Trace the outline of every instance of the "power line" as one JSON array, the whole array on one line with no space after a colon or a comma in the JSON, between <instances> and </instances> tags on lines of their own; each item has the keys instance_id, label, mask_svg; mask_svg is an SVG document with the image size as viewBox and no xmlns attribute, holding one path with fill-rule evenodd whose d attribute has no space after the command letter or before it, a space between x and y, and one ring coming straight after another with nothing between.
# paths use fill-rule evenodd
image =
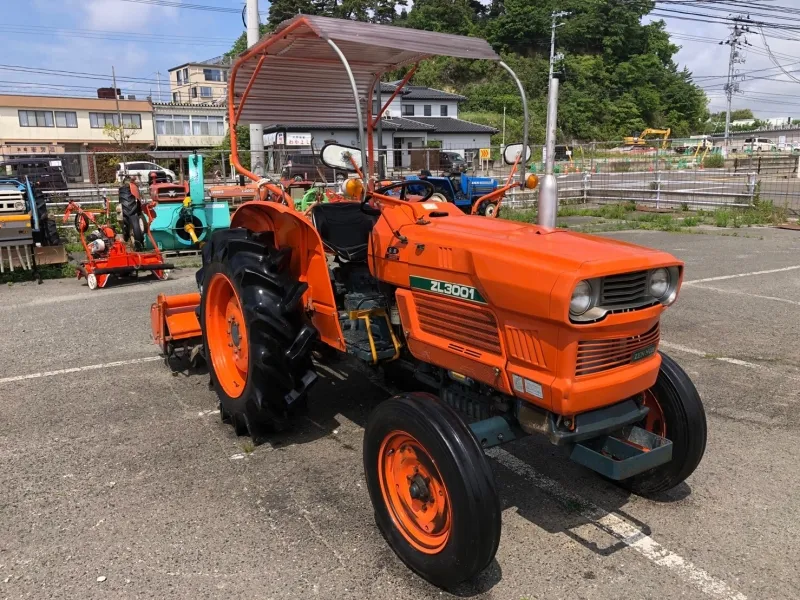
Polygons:
<instances>
[{"instance_id":1,"label":"power line","mask_svg":"<svg viewBox=\"0 0 800 600\"><path fill-rule=\"evenodd\" d=\"M43 33L88 39L115 41L129 41L136 42L177 45L196 44L197 38L193 36L143 34L124 32L47 27L28 25L20 25L6 24L2 30L7 34L15 34L34 35ZM231 40L224 38L204 38L204 44L218 46L224 46L228 47L232 44Z\"/></svg>"},{"instance_id":2,"label":"power line","mask_svg":"<svg viewBox=\"0 0 800 600\"><path fill-rule=\"evenodd\" d=\"M225 7L200 4L191 4L173 0L119 0L133 3L157 6L213 12L239 14L242 10L239 8L229 8Z\"/></svg>"}]
</instances>

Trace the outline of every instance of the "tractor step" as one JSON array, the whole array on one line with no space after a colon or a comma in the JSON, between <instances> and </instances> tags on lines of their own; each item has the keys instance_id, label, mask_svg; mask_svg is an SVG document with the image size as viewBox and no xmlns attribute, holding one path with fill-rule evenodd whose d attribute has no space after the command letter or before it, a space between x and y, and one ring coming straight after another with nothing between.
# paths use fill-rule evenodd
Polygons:
<instances>
[{"instance_id":1,"label":"tractor step","mask_svg":"<svg viewBox=\"0 0 800 600\"><path fill-rule=\"evenodd\" d=\"M673 445L671 441L636 426L631 426L614 436L604 436L576 443L573 447L570 457L573 461L591 469L612 480L623 480L667 463L672 459L672 451Z\"/></svg>"}]
</instances>

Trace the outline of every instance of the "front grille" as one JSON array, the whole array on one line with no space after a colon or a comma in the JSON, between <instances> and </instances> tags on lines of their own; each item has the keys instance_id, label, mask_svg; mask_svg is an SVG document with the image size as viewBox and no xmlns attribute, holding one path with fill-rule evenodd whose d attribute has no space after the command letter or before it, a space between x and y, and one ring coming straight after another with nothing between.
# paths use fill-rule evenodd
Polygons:
<instances>
[{"instance_id":1,"label":"front grille","mask_svg":"<svg viewBox=\"0 0 800 600\"><path fill-rule=\"evenodd\" d=\"M486 309L463 302L421 293L414 292L413 295L422 331L461 345L498 355L502 354L498 327L493 314Z\"/></svg>"},{"instance_id":2,"label":"front grille","mask_svg":"<svg viewBox=\"0 0 800 600\"><path fill-rule=\"evenodd\" d=\"M648 295L647 282L648 275L647 271L630 273L607 276L602 279L602 283L599 306L612 310L620 308L636 307L651 303L653 299Z\"/></svg>"},{"instance_id":3,"label":"front grille","mask_svg":"<svg viewBox=\"0 0 800 600\"><path fill-rule=\"evenodd\" d=\"M578 345L576 368L576 376L590 375L623 366L631 363L635 353L651 346L657 346L660 336L659 324L658 324L645 334L623 338L580 341Z\"/></svg>"}]
</instances>

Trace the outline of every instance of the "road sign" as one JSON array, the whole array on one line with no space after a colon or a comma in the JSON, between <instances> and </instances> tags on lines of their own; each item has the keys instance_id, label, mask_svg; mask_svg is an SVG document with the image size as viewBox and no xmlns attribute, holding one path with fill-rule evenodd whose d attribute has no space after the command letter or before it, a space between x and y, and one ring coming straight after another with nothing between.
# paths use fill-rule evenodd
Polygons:
<instances>
[{"instance_id":1,"label":"road sign","mask_svg":"<svg viewBox=\"0 0 800 600\"><path fill-rule=\"evenodd\" d=\"M491 149L489 148L483 148L479 149L479 156L480 160L489 160L491 156Z\"/></svg>"}]
</instances>

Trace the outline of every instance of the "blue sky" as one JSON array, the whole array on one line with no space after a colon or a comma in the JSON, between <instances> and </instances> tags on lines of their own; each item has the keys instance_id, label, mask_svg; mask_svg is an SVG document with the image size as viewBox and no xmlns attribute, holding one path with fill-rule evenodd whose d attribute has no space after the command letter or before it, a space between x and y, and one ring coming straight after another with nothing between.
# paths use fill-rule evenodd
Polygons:
<instances>
[{"instance_id":1,"label":"blue sky","mask_svg":"<svg viewBox=\"0 0 800 600\"><path fill-rule=\"evenodd\" d=\"M162 73L162 99L168 100L167 70L182 63L207 59L223 53L244 30L240 12L218 13L119 0L0 0L0 12L4 17L4 55L0 60L1 64L106 75L97 79L16 72L0 66L0 93L30 93L46 95L93 95L96 87L110 86L112 64L120 78L118 85L127 94L158 99L156 71ZM667 31L677 35L674 41L683 47L677 57L680 66L688 66L707 91L713 112L724 109L723 76L727 73L728 47L717 44L729 34L725 25L667 19ZM741 71L767 75L778 80L755 79L750 76L740 84L744 94L734 97L734 108L750 107L761 117L800 116L799 83L782 74L767 54L763 38L756 32L750 35L746 63L738 66ZM768 39L769 47L790 72L800 66L800 41ZM213 6L240 11L245 0L172 0ZM800 0L782 0L781 5L800 7ZM265 19L269 4L262 0L260 8ZM127 76L139 81L124 81Z\"/></svg>"},{"instance_id":2,"label":"blue sky","mask_svg":"<svg viewBox=\"0 0 800 600\"><path fill-rule=\"evenodd\" d=\"M162 72L162 92L164 100L168 99L167 70L182 63L207 59L222 54L244 30L241 15L234 13L218 13L127 2L120 0L0 0L1 12L4 16L4 27L11 26L10 32L5 32L4 55L0 60L3 64L107 75L107 80L16 72L0 67L0 93L11 91L48 95L92 95L91 88L111 85L111 69L113 65L119 78L130 77L147 80L134 82L117 81L124 93L144 97L152 93L155 100L157 95L157 71ZM200 0L196 3L241 10L244 0ZM29 86L31 82L61 86L49 88ZM267 12L269 4L262 0L260 10ZM181 36L177 40L169 36Z\"/></svg>"}]
</instances>

